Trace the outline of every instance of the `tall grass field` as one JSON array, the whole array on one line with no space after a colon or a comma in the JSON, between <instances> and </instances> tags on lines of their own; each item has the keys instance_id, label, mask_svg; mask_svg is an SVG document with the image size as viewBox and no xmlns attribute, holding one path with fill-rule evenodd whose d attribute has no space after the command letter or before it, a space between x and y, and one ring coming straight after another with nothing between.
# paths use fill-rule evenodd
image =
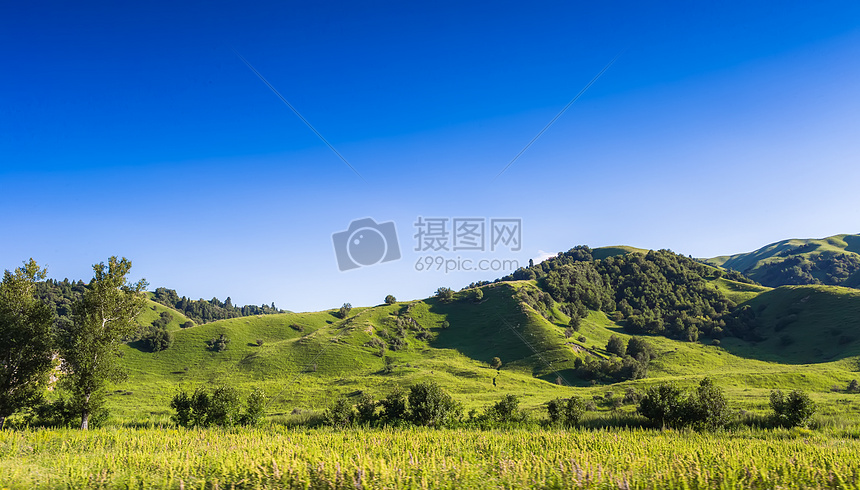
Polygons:
<instances>
[{"instance_id":1,"label":"tall grass field","mask_svg":"<svg viewBox=\"0 0 860 490\"><path fill-rule=\"evenodd\" d=\"M860 440L831 433L805 430L742 430L729 433L701 433L630 429L608 430L510 430L504 431L409 429L300 430L276 426L253 429L165 429L29 430L0 432L0 488L214 488L377 489L475 488L480 489L532 488L561 489L588 488L857 488L860 483Z\"/></svg>"}]
</instances>

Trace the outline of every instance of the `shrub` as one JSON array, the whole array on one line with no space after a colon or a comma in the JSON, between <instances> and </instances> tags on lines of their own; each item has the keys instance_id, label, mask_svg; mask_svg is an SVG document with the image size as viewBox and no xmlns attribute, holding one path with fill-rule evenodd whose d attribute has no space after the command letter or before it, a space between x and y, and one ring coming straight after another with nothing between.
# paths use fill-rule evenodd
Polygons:
<instances>
[{"instance_id":1,"label":"shrub","mask_svg":"<svg viewBox=\"0 0 860 490\"><path fill-rule=\"evenodd\" d=\"M408 398L410 420L417 425L439 427L447 425L459 419L462 413L462 406L457 402L435 382L425 382L411 386Z\"/></svg>"},{"instance_id":2,"label":"shrub","mask_svg":"<svg viewBox=\"0 0 860 490\"><path fill-rule=\"evenodd\" d=\"M396 351L404 349L408 346L408 342L406 342L404 338L400 337L396 337L391 340L389 344L392 351Z\"/></svg>"},{"instance_id":3,"label":"shrub","mask_svg":"<svg viewBox=\"0 0 860 490\"><path fill-rule=\"evenodd\" d=\"M198 388L193 394L190 399L191 407L190 422L192 426L207 426L209 423L208 415L211 402L210 396L205 390Z\"/></svg>"},{"instance_id":4,"label":"shrub","mask_svg":"<svg viewBox=\"0 0 860 490\"><path fill-rule=\"evenodd\" d=\"M648 376L649 361L647 357L641 354L636 359L628 355L624 357L621 368L619 373L622 378L631 380L642 379Z\"/></svg>"},{"instance_id":5,"label":"shrub","mask_svg":"<svg viewBox=\"0 0 860 490\"><path fill-rule=\"evenodd\" d=\"M586 336L580 335L577 340L582 343L585 343L587 340Z\"/></svg>"},{"instance_id":6,"label":"shrub","mask_svg":"<svg viewBox=\"0 0 860 490\"><path fill-rule=\"evenodd\" d=\"M262 347L264 344L264 340L262 339L258 339L256 340L256 344L258 347Z\"/></svg>"},{"instance_id":7,"label":"shrub","mask_svg":"<svg viewBox=\"0 0 860 490\"><path fill-rule=\"evenodd\" d=\"M304 331L304 327L298 324L294 323L293 323L289 325L289 327L298 332L302 332Z\"/></svg>"},{"instance_id":8,"label":"shrub","mask_svg":"<svg viewBox=\"0 0 860 490\"><path fill-rule=\"evenodd\" d=\"M347 398L341 396L325 411L325 419L328 424L337 427L345 427L351 425L354 419L354 414L352 405Z\"/></svg>"},{"instance_id":9,"label":"shrub","mask_svg":"<svg viewBox=\"0 0 860 490\"><path fill-rule=\"evenodd\" d=\"M711 345L715 346L719 346L721 345L721 341L718 339L712 339L711 344Z\"/></svg>"},{"instance_id":10,"label":"shrub","mask_svg":"<svg viewBox=\"0 0 860 490\"><path fill-rule=\"evenodd\" d=\"M168 311L163 311L156 320L152 322L152 325L157 328L166 328L168 324L172 321L172 316Z\"/></svg>"},{"instance_id":11,"label":"shrub","mask_svg":"<svg viewBox=\"0 0 860 490\"><path fill-rule=\"evenodd\" d=\"M694 393L687 400L687 411L684 422L698 429L716 429L724 426L728 423L729 413L728 403L722 390L715 386L711 380L707 377L702 380Z\"/></svg>"},{"instance_id":12,"label":"shrub","mask_svg":"<svg viewBox=\"0 0 860 490\"><path fill-rule=\"evenodd\" d=\"M473 298L473 301L477 303L477 302L481 302L483 300L484 294L482 289L479 288L475 290Z\"/></svg>"},{"instance_id":13,"label":"shrub","mask_svg":"<svg viewBox=\"0 0 860 490\"><path fill-rule=\"evenodd\" d=\"M166 329L166 328L153 325L145 329L140 338L140 340L147 349L152 352L158 352L168 349L173 344L174 338L173 334Z\"/></svg>"},{"instance_id":14,"label":"shrub","mask_svg":"<svg viewBox=\"0 0 860 490\"><path fill-rule=\"evenodd\" d=\"M376 349L376 354L380 357L384 357L385 348L385 344L380 338L374 337L363 345L371 348Z\"/></svg>"},{"instance_id":15,"label":"shrub","mask_svg":"<svg viewBox=\"0 0 860 490\"><path fill-rule=\"evenodd\" d=\"M581 327L581 321L579 317L575 314L570 317L570 321L569 322L568 327L575 331L579 331Z\"/></svg>"},{"instance_id":16,"label":"shrub","mask_svg":"<svg viewBox=\"0 0 860 490\"><path fill-rule=\"evenodd\" d=\"M847 391L853 393L860 391L860 383L858 383L857 379L852 379L848 384L846 390Z\"/></svg>"},{"instance_id":17,"label":"shrub","mask_svg":"<svg viewBox=\"0 0 860 490\"><path fill-rule=\"evenodd\" d=\"M258 425L263 419L265 412L265 408L267 399L264 392L258 388L254 388L246 400L246 409L241 418L241 423L244 425Z\"/></svg>"},{"instance_id":18,"label":"shrub","mask_svg":"<svg viewBox=\"0 0 860 490\"><path fill-rule=\"evenodd\" d=\"M525 420L525 414L519 410L519 400L517 396L512 394L507 394L502 399L487 410L487 418L499 422L515 422Z\"/></svg>"},{"instance_id":19,"label":"shrub","mask_svg":"<svg viewBox=\"0 0 860 490\"><path fill-rule=\"evenodd\" d=\"M611 353L622 357L626 354L626 346L624 342L621 338L616 335L612 335L607 343L606 350Z\"/></svg>"},{"instance_id":20,"label":"shrub","mask_svg":"<svg viewBox=\"0 0 860 490\"><path fill-rule=\"evenodd\" d=\"M647 418L659 426L675 426L681 418L682 411L682 391L672 384L659 384L661 385L651 387L647 390L645 396L640 400L637 412Z\"/></svg>"},{"instance_id":21,"label":"shrub","mask_svg":"<svg viewBox=\"0 0 860 490\"><path fill-rule=\"evenodd\" d=\"M729 410L727 401L722 391L714 385L709 378L705 378L700 383L696 390L688 395L673 385L669 384L663 384L649 388L645 395L639 402L638 412L656 424L665 427L691 427L697 429L715 429L723 426L728 422Z\"/></svg>"},{"instance_id":22,"label":"shrub","mask_svg":"<svg viewBox=\"0 0 860 490\"><path fill-rule=\"evenodd\" d=\"M182 390L173 397L170 407L177 412L172 416L172 420L178 425L184 427L190 426L192 421L192 398Z\"/></svg>"},{"instance_id":23,"label":"shrub","mask_svg":"<svg viewBox=\"0 0 860 490\"><path fill-rule=\"evenodd\" d=\"M211 395L209 407L207 415L207 423L211 425L226 426L232 426L239 422L240 414L240 405L238 393L234 388L227 386L219 386L214 389Z\"/></svg>"},{"instance_id":24,"label":"shrub","mask_svg":"<svg viewBox=\"0 0 860 490\"><path fill-rule=\"evenodd\" d=\"M550 423L554 425L573 426L577 424L586 410L586 406L580 398L576 397L572 397L566 400L558 398L547 403L547 407Z\"/></svg>"},{"instance_id":25,"label":"shrub","mask_svg":"<svg viewBox=\"0 0 860 490\"><path fill-rule=\"evenodd\" d=\"M388 305L392 305L395 304L397 300L396 299L394 296L389 294L389 295L386 296L384 300L384 303Z\"/></svg>"},{"instance_id":26,"label":"shrub","mask_svg":"<svg viewBox=\"0 0 860 490\"><path fill-rule=\"evenodd\" d=\"M35 407L36 420L38 425L53 427L68 427L75 423L80 424L80 412L71 398L67 398L63 393L58 399L51 401L44 401Z\"/></svg>"},{"instance_id":27,"label":"shrub","mask_svg":"<svg viewBox=\"0 0 860 490\"><path fill-rule=\"evenodd\" d=\"M646 340L639 337L631 337L628 341L626 350L626 354L634 358L638 358L642 354L646 356L650 359L654 359L656 356L652 347Z\"/></svg>"},{"instance_id":28,"label":"shrub","mask_svg":"<svg viewBox=\"0 0 860 490\"><path fill-rule=\"evenodd\" d=\"M450 324L447 320L442 322L441 327L443 329L448 329L450 326Z\"/></svg>"},{"instance_id":29,"label":"shrub","mask_svg":"<svg viewBox=\"0 0 860 490\"><path fill-rule=\"evenodd\" d=\"M358 414L358 421L361 423L368 424L376 420L376 409L378 404L370 394L364 393L359 399L356 407Z\"/></svg>"},{"instance_id":30,"label":"shrub","mask_svg":"<svg viewBox=\"0 0 860 490\"><path fill-rule=\"evenodd\" d=\"M398 386L382 400L379 403L382 408L381 413L381 418L389 423L397 420L404 420L407 416L407 396L405 391Z\"/></svg>"},{"instance_id":31,"label":"shrub","mask_svg":"<svg viewBox=\"0 0 860 490\"><path fill-rule=\"evenodd\" d=\"M815 412L815 404L804 391L797 390L793 390L786 396L779 390L773 390L770 395L770 403L775 421L779 425L786 427L806 426Z\"/></svg>"},{"instance_id":32,"label":"shrub","mask_svg":"<svg viewBox=\"0 0 860 490\"><path fill-rule=\"evenodd\" d=\"M585 411L585 405L582 399L575 397L570 397L565 405L564 414L567 425L577 425Z\"/></svg>"},{"instance_id":33,"label":"shrub","mask_svg":"<svg viewBox=\"0 0 860 490\"><path fill-rule=\"evenodd\" d=\"M206 342L209 347L209 350L216 352L222 352L227 349L227 344L229 344L230 340L226 335L222 333L219 337Z\"/></svg>"},{"instance_id":34,"label":"shrub","mask_svg":"<svg viewBox=\"0 0 860 490\"><path fill-rule=\"evenodd\" d=\"M490 364L493 369L497 369L498 370L502 366L502 362L500 358L498 357L493 357Z\"/></svg>"},{"instance_id":35,"label":"shrub","mask_svg":"<svg viewBox=\"0 0 860 490\"><path fill-rule=\"evenodd\" d=\"M338 312L338 317L342 319L346 319L350 312L353 306L349 303L344 303L340 308Z\"/></svg>"},{"instance_id":36,"label":"shrub","mask_svg":"<svg viewBox=\"0 0 860 490\"><path fill-rule=\"evenodd\" d=\"M189 320L180 324L180 327L184 329L187 328L193 327L195 325L194 322Z\"/></svg>"},{"instance_id":37,"label":"shrub","mask_svg":"<svg viewBox=\"0 0 860 490\"><path fill-rule=\"evenodd\" d=\"M452 300L455 292L451 289L446 287L439 287L436 291L435 295L440 301L447 302Z\"/></svg>"}]
</instances>

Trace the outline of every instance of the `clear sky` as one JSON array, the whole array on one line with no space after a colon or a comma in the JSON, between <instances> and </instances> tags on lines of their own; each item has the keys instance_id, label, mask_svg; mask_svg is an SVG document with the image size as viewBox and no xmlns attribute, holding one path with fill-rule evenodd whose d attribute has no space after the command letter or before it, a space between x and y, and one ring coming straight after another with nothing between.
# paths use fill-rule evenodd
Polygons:
<instances>
[{"instance_id":1,"label":"clear sky","mask_svg":"<svg viewBox=\"0 0 860 490\"><path fill-rule=\"evenodd\" d=\"M11 269L30 257L48 266L51 278L90 278L91 265L118 254L133 260L132 275L194 298L231 297L236 304L265 303L297 311L380 303L387 293L404 300L429 296L439 285L455 288L505 275L507 270L416 271L420 260L516 260L520 263L581 244L664 248L701 257L749 251L776 240L860 232L860 3L847 2L228 2L33 2L6 2L0 9L0 162L1 268ZM340 272L331 235L364 217L395 224L402 258ZM522 250L453 251L453 218L482 218L488 241L491 218L521 218ZM448 250L416 250L417 217L448 218ZM362 174L360 179L238 57L235 48ZM501 176L496 175L619 53L616 62Z\"/></svg>"}]
</instances>

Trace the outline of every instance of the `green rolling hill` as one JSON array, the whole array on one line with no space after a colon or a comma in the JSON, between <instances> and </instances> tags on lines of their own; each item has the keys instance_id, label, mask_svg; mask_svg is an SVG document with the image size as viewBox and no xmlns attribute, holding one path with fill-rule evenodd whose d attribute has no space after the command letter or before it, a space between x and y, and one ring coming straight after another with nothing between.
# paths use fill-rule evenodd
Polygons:
<instances>
[{"instance_id":1,"label":"green rolling hill","mask_svg":"<svg viewBox=\"0 0 860 490\"><path fill-rule=\"evenodd\" d=\"M346 320L337 317L337 310L242 317L179 329L182 317L172 310L171 328L176 339L170 349L152 353L129 344L122 353L130 377L113 387L109 396L110 411L121 420L167 421L171 396L179 389L193 390L200 386L229 383L245 393L258 386L264 390L272 401L266 412L275 420L293 421L324 409L336 396L368 392L380 397L395 387L432 379L452 393L468 409L485 407L509 392L520 396L525 407L536 411L549 399L574 395L605 400L608 393L620 395L630 389L640 390L657 382L669 381L690 385L708 375L726 390L736 407L754 411L766 411L769 390L799 388L809 391L821 402L823 417L860 412L860 400L837 389L855 378L860 351L860 291L829 286L767 287L731 280L708 267L708 283L749 314L757 337L752 341L730 336L720 339L719 345L706 335L694 343L655 335L644 336L657 353L646 378L615 382L580 378L576 365L611 358L605 347L610 336L631 337L624 322L602 311L588 310L574 336L564 335L570 319L558 302L541 313L522 298L543 293L540 280L503 281L480 287L485 296L476 303L473 289L459 291L449 303L433 298L352 310ZM206 343L222 334L231 340L224 352L210 351ZM165 307L151 302L140 321L157 318ZM489 366L490 360L498 355L504 363L499 372ZM598 401L597 410L612 409Z\"/></svg>"},{"instance_id":2,"label":"green rolling hill","mask_svg":"<svg viewBox=\"0 0 860 490\"><path fill-rule=\"evenodd\" d=\"M817 284L842 286L856 288L860 287L860 234L844 234L820 239L791 239L773 243L752 252L704 259L706 263L741 272L752 279L767 286L798 285Z\"/></svg>"},{"instance_id":3,"label":"green rolling hill","mask_svg":"<svg viewBox=\"0 0 860 490\"><path fill-rule=\"evenodd\" d=\"M758 332L764 339L758 342L726 342L727 349L740 356L791 364L802 364L826 362L860 355L860 291L848 287L818 286L785 286L759 293L742 304L755 312L755 321L758 325Z\"/></svg>"}]
</instances>

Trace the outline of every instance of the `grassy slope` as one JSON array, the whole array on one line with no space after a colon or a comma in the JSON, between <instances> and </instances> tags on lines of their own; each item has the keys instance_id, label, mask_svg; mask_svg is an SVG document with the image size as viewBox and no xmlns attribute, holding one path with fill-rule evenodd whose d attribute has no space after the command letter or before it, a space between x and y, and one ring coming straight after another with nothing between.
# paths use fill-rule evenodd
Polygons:
<instances>
[{"instance_id":1,"label":"grassy slope","mask_svg":"<svg viewBox=\"0 0 860 490\"><path fill-rule=\"evenodd\" d=\"M811 261L823 255L841 253L851 253L860 254L860 235L848 235L844 234L820 239L791 239L773 243L752 252L711 258L705 261L711 264L747 273L748 270L754 279L754 271L763 265L784 260L788 255L805 257ZM850 281L860 284L860 276L850 279Z\"/></svg>"},{"instance_id":2,"label":"grassy slope","mask_svg":"<svg viewBox=\"0 0 860 490\"><path fill-rule=\"evenodd\" d=\"M575 357L607 355L603 349L610 335L629 336L601 312L590 312L577 335L567 340L563 334L568 318L557 311L550 322L512 297L518 288L535 287L530 280L484 286L484 300L478 305L470 300L471 291L460 292L450 304L431 299L411 302L411 317L433 333L429 340L416 340L410 330L407 350L385 352L393 366L389 374L384 372L385 360L364 344L384 330L394 332L394 315L406 309L408 303L354 309L348 322L337 318L334 311L259 316L225 320L176 331L176 343L166 351L151 354L127 346L123 354L131 376L111 393L110 406L115 414L124 419L168 416L170 399L179 387L190 390L207 383L230 382L246 393L257 385L276 399L267 412L284 415L294 409L321 410L336 396L364 391L380 396L397 386L432 379L440 383L468 408L482 408L508 392L521 396L525 407L535 409L551 398L576 394L587 398L669 380L691 385L706 374L723 386L737 406L755 410L765 410L769 389L801 387L826 403L824 413L860 412L860 402L851 395L829 393L832 385L844 386L856 376L853 356L860 354L860 341L838 345L840 336L860 336L860 292L834 287L784 287L773 290L720 279L714 285L757 309L766 329L773 329L789 310L797 319L769 340L754 345L735 339L724 339L721 347L676 341L660 337L649 338L660 353L647 379L597 387L576 378L572 370ZM205 342L223 333L232 340L226 352L208 352ZM487 364L496 355L506 363L498 373ZM575 386L566 388L553 383L558 373ZM787 347L780 344L779 335L791 335L795 342ZM290 327L291 323L303 326L301 332ZM451 322L448 329L440 328L445 320Z\"/></svg>"},{"instance_id":3,"label":"grassy slope","mask_svg":"<svg viewBox=\"0 0 860 490\"><path fill-rule=\"evenodd\" d=\"M612 256L622 255L633 252L643 253L647 253L648 249L642 249L634 247L620 245L622 246L609 246L593 249L592 254L595 260L603 259Z\"/></svg>"},{"instance_id":4,"label":"grassy slope","mask_svg":"<svg viewBox=\"0 0 860 490\"><path fill-rule=\"evenodd\" d=\"M166 351L151 354L127 346L123 355L131 372L127 381L116 387L110 403L119 415L131 416L143 409L146 414L167 413L170 398L177 388L193 389L202 383L230 381L246 392L252 386L262 386L270 396L282 393L270 411L289 411L294 408L321 409L336 395L364 389L377 394L387 392L396 384L405 384L433 378L452 392L463 395L465 404L483 404L508 390L539 394L540 401L566 393L563 388L535 379L531 374L537 370L530 350L510 341L511 332L499 332L499 321L496 315L500 314L535 345L543 348L550 337L522 312L510 297L513 291L511 286L503 285L499 287L487 287L484 300L479 306L461 298L450 304L439 304L433 300L415 302L411 316L437 337L429 342L415 339L410 331L407 350L385 352L395 364L390 374L381 373L386 362L375 354L376 350L363 345L384 329L395 331L391 323L396 312L406 308L406 303L352 310L350 323L335 317L333 311L299 314L269 315L219 321L175 332L175 344ZM226 352L217 353L206 350L205 341L217 337L223 332L232 340ZM488 367L489 353L502 357L506 363L494 389L492 382L497 373ZM440 324L450 318L451 328L443 331ZM293 322L305 328L301 333L289 327ZM460 334L464 339L455 345L451 340ZM264 346L256 347L256 339L263 340ZM562 337L553 331L559 345Z\"/></svg>"},{"instance_id":5,"label":"grassy slope","mask_svg":"<svg viewBox=\"0 0 860 490\"><path fill-rule=\"evenodd\" d=\"M161 313L166 311L171 314L172 319L167 326L167 330L174 331L181 329L180 324L190 320L185 315L178 311L155 302L150 299L147 299L146 305L143 311L137 317L138 323L142 325L151 325L153 321L159 318Z\"/></svg>"},{"instance_id":6,"label":"grassy slope","mask_svg":"<svg viewBox=\"0 0 860 490\"><path fill-rule=\"evenodd\" d=\"M770 291L772 288L758 285L743 283L723 278L721 278L711 282L718 288L730 299L736 303L740 304L752 299L764 292Z\"/></svg>"}]
</instances>

